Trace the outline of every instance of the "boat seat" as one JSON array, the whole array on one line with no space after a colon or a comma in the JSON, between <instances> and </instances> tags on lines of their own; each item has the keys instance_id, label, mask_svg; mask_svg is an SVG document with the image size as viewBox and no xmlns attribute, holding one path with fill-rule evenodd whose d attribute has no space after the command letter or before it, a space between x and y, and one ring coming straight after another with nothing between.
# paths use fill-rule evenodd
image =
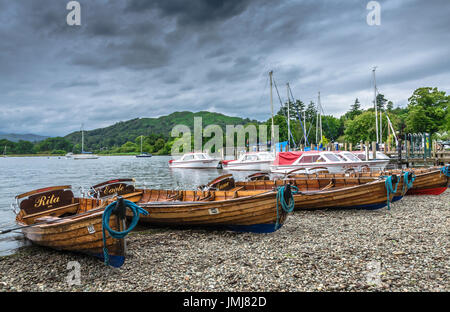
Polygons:
<instances>
[{"instance_id":1,"label":"boat seat","mask_svg":"<svg viewBox=\"0 0 450 312\"><path fill-rule=\"evenodd\" d=\"M39 218L39 216L45 217L46 216L56 216L57 214L61 215L65 213L76 213L78 209L79 203L74 203L69 205L68 205L48 210L36 213L23 216L24 221L25 220Z\"/></svg>"},{"instance_id":2,"label":"boat seat","mask_svg":"<svg viewBox=\"0 0 450 312\"><path fill-rule=\"evenodd\" d=\"M35 221L38 222L48 222L52 221L55 222L63 219L60 219L62 218L51 216L42 216L44 217L36 218Z\"/></svg>"}]
</instances>

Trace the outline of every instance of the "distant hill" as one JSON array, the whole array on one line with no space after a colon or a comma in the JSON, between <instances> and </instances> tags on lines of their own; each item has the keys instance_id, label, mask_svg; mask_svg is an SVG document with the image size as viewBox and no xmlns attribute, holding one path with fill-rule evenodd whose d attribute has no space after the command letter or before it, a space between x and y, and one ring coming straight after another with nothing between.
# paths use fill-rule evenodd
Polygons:
<instances>
[{"instance_id":1,"label":"distant hill","mask_svg":"<svg viewBox=\"0 0 450 312\"><path fill-rule=\"evenodd\" d=\"M194 117L202 117L202 123L203 127L213 124L221 126L225 132L225 125L245 125L251 122L258 122L255 120L245 119L238 117L232 117L217 113L203 111L194 113L187 111L175 112L169 115L156 118L139 118L117 123L111 126L97 129L89 131L85 131L85 150L99 150L103 148L110 148L114 146L120 146L128 141L134 142L137 137L141 135L149 136L150 135L159 135L167 139L170 137L170 133L173 127L179 124L187 125L193 133ZM76 131L64 137L74 144L81 144L81 131Z\"/></svg>"},{"instance_id":2,"label":"distant hill","mask_svg":"<svg viewBox=\"0 0 450 312\"><path fill-rule=\"evenodd\" d=\"M36 142L42 141L50 137L48 136L44 136L32 134L25 134L5 133L0 133L0 139L6 139L13 142L17 142L21 140L25 141Z\"/></svg>"}]
</instances>

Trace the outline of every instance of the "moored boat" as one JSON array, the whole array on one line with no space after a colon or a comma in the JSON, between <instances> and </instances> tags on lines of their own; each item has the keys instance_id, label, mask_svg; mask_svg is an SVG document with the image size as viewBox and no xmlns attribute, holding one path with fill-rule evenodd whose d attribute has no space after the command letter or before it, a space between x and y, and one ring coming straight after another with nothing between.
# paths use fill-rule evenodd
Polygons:
<instances>
[{"instance_id":1,"label":"moored boat","mask_svg":"<svg viewBox=\"0 0 450 312\"><path fill-rule=\"evenodd\" d=\"M406 195L437 195L441 194L446 191L450 184L449 166L444 167L418 168L397 169L381 172L354 173L354 175L360 176L373 177L377 177L381 175L392 174L404 174L404 172L409 172L414 174L415 178L414 182L412 186L406 193Z\"/></svg>"},{"instance_id":2,"label":"moored boat","mask_svg":"<svg viewBox=\"0 0 450 312\"><path fill-rule=\"evenodd\" d=\"M270 167L272 173L281 174L285 174L293 170L302 168L309 172L314 168L320 166L325 168L332 173L337 173L345 171L347 169L354 168L359 170L361 164L359 160L351 162L337 156L333 152L321 151L310 151L304 152L298 151L300 152L282 152L278 153L276 159Z\"/></svg>"},{"instance_id":3,"label":"moored boat","mask_svg":"<svg viewBox=\"0 0 450 312\"><path fill-rule=\"evenodd\" d=\"M223 191L207 190L168 190L134 189L128 188L128 193L121 195L146 210L149 214L140 218L140 222L154 225L177 226L198 226L216 229L227 229L237 231L263 233L273 232L279 229L286 220L289 210L293 208L293 201L291 197L290 186L281 186L279 190L271 190L243 191L239 189ZM107 188L107 184L102 183L102 187Z\"/></svg>"},{"instance_id":4,"label":"moored boat","mask_svg":"<svg viewBox=\"0 0 450 312\"><path fill-rule=\"evenodd\" d=\"M228 170L234 170L255 171L270 171L270 167L271 163L276 159L273 154L269 152L248 152L250 153L245 153L240 156L237 160L225 160L221 161L223 169Z\"/></svg>"},{"instance_id":5,"label":"moored boat","mask_svg":"<svg viewBox=\"0 0 450 312\"><path fill-rule=\"evenodd\" d=\"M379 160L363 161L352 153L343 151L342 152L330 151L309 151L303 152L299 151L297 152L282 152L278 153L276 159L270 167L272 173L281 174L285 174L296 169L303 169L307 172L314 172L314 169L319 166L326 169L331 173L338 173L343 172L349 169L353 169L357 171L379 170L383 170L389 162L389 160Z\"/></svg>"},{"instance_id":6,"label":"moored boat","mask_svg":"<svg viewBox=\"0 0 450 312\"><path fill-rule=\"evenodd\" d=\"M59 250L78 252L88 254L99 258L112 266L119 267L125 262L125 238L115 238L111 231L120 232L125 231L125 205L119 200L108 205L100 200L88 198L78 198L74 197L71 186L61 186L49 187L35 190L16 196L16 205L19 210L16 217L16 221L25 237L35 244ZM116 215L107 219L106 214L110 215L111 211Z\"/></svg>"},{"instance_id":7,"label":"moored boat","mask_svg":"<svg viewBox=\"0 0 450 312\"><path fill-rule=\"evenodd\" d=\"M284 185L289 184L297 188L298 192L294 194L295 206L296 209L322 209L327 208L350 209L378 209L386 206L390 207L390 203L401 199L406 191L403 180L409 176L392 176L383 178L365 177L352 177L343 175L330 177L325 177L320 175L313 176L271 180L263 180L241 181L235 182L233 178L229 176L225 176L216 179L211 183L206 186L212 189L218 189L225 190L234 188L247 191L268 190L275 189Z\"/></svg>"},{"instance_id":8,"label":"moored boat","mask_svg":"<svg viewBox=\"0 0 450 312\"><path fill-rule=\"evenodd\" d=\"M420 169L419 170L415 169L410 170L415 174L416 178L413 186L408 191L405 195L439 195L446 191L450 184L450 166L440 168Z\"/></svg>"},{"instance_id":9,"label":"moored boat","mask_svg":"<svg viewBox=\"0 0 450 312\"><path fill-rule=\"evenodd\" d=\"M195 152L197 153L187 153L183 155L180 159L175 159L169 160L169 168L178 168L201 169L214 169L218 167L220 159L213 158L206 153Z\"/></svg>"}]
</instances>

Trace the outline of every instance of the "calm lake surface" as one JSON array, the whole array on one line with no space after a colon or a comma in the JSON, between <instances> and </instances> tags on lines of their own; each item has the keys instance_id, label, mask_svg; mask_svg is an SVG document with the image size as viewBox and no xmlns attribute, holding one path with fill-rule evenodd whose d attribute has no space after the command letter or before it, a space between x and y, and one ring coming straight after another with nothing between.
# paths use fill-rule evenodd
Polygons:
<instances>
[{"instance_id":1,"label":"calm lake surface","mask_svg":"<svg viewBox=\"0 0 450 312\"><path fill-rule=\"evenodd\" d=\"M80 188L88 189L92 185L115 178L136 178L136 186L143 186L156 189L195 189L198 185L205 184L218 176L229 172L215 169L204 170L188 169L169 169L168 164L171 156L156 156L149 158L137 158L133 156L103 156L98 159L84 160L75 160L64 157L12 157L0 158L0 177L2 182L0 188L0 230L8 229L16 226L15 221L15 214L10 206L16 195L32 190L49 186L66 185L71 185L75 196L81 196ZM20 247L29 244L18 231L0 235L0 256L12 254ZM253 172L232 172L236 179L242 179Z\"/></svg>"}]
</instances>

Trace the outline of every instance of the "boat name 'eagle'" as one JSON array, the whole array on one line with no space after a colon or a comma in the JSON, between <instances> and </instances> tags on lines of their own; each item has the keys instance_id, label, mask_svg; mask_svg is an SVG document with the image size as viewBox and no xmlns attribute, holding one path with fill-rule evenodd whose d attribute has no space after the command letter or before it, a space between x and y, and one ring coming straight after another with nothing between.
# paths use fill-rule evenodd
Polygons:
<instances>
[{"instance_id":1,"label":"boat name 'eagle'","mask_svg":"<svg viewBox=\"0 0 450 312\"><path fill-rule=\"evenodd\" d=\"M103 194L109 195L117 193L124 190L124 185L122 184L120 184L114 187L108 186L106 186L103 191L105 193Z\"/></svg>"}]
</instances>

